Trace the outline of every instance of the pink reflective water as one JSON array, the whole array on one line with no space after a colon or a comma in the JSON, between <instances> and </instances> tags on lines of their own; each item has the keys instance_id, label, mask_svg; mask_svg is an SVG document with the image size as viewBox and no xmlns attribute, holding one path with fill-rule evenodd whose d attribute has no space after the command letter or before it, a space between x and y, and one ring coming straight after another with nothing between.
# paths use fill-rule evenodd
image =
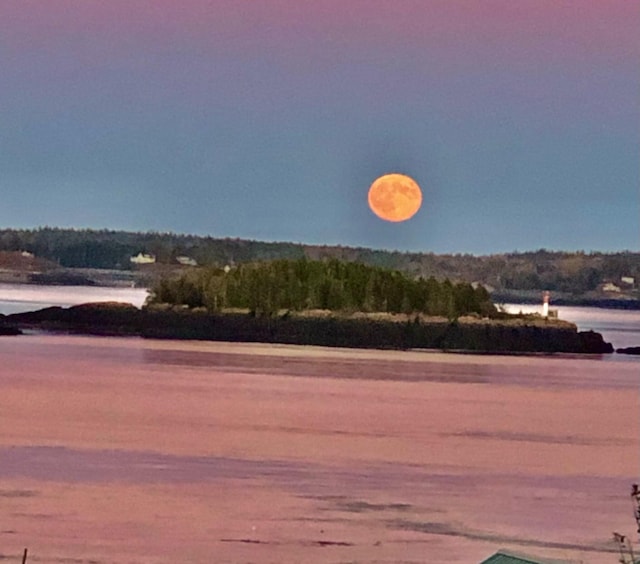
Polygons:
<instances>
[{"instance_id":1,"label":"pink reflective water","mask_svg":"<svg viewBox=\"0 0 640 564\"><path fill-rule=\"evenodd\" d=\"M25 545L42 561L149 562L237 562L365 561L478 562L502 546L531 553L594 562L616 561L610 531L632 534L635 529L628 488L640 476L639 380L636 362L560 357L507 357L326 349L318 348L38 335L0 339L0 501L3 518L0 540L3 554L19 554Z\"/></svg>"}]
</instances>

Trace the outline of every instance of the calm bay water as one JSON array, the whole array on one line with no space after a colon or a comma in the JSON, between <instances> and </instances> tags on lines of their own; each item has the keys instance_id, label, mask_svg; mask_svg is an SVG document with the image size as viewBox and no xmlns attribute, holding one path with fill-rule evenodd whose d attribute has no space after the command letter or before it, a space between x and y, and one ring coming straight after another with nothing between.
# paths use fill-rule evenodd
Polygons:
<instances>
[{"instance_id":1,"label":"calm bay water","mask_svg":"<svg viewBox=\"0 0 640 564\"><path fill-rule=\"evenodd\" d=\"M614 372L603 358L483 356L417 352L379 351L38 334L0 338L0 492L2 553L12 558L28 546L34 561L159 564L173 562L429 562L447 564L480 562L500 547L591 564L616 561L611 530L629 534L635 526L629 500L630 484L638 481L640 437L637 363L622 360Z\"/></svg>"},{"instance_id":2,"label":"calm bay water","mask_svg":"<svg viewBox=\"0 0 640 564\"><path fill-rule=\"evenodd\" d=\"M103 301L113 301L131 303L138 307L142 306L148 294L147 290L143 288L100 287L94 286L57 286L14 284L0 284L0 313L5 315L35 310L52 306L66 307L83 303Z\"/></svg>"}]
</instances>

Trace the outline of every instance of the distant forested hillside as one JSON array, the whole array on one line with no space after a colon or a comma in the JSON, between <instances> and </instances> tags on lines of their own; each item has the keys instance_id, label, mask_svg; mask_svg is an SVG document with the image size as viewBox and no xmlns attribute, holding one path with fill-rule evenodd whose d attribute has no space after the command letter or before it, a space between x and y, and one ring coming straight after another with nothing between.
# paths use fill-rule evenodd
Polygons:
<instances>
[{"instance_id":1,"label":"distant forested hillside","mask_svg":"<svg viewBox=\"0 0 640 564\"><path fill-rule=\"evenodd\" d=\"M160 264L175 264L177 256L189 256L202 265L215 265L281 258L299 258L305 255L301 245L285 243L268 243L235 239L220 239L170 233L63 229L47 227L33 230L20 230L8 229L0 230L0 250L11 251L28 251L39 257L50 259L64 267L77 268L131 269L130 257L141 252L154 255Z\"/></svg>"},{"instance_id":2,"label":"distant forested hillside","mask_svg":"<svg viewBox=\"0 0 640 564\"><path fill-rule=\"evenodd\" d=\"M194 259L198 265L220 267L267 260L304 258L315 260L332 258L403 271L410 276L483 283L497 290L536 290L543 289L574 294L583 294L595 290L604 282L627 285L629 289L637 288L640 280L640 252L601 253L536 251L485 256L459 255L437 255L433 253L408 253L356 248L305 245L294 243L276 243L151 232L139 233L118 231L42 228L33 230L0 229L0 251L27 251L65 267L128 269L132 267L129 258L141 252L154 255L160 264L177 264L177 257L185 256ZM634 283L627 283L632 278Z\"/></svg>"}]
</instances>

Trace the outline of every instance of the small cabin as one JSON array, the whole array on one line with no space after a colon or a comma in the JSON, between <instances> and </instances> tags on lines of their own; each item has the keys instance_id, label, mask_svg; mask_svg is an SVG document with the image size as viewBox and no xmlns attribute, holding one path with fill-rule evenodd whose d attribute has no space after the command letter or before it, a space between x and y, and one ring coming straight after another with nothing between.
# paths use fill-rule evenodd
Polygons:
<instances>
[{"instance_id":1,"label":"small cabin","mask_svg":"<svg viewBox=\"0 0 640 564\"><path fill-rule=\"evenodd\" d=\"M188 256L176 256L176 261L180 264L184 266L197 266L197 263L198 264L196 260Z\"/></svg>"},{"instance_id":2,"label":"small cabin","mask_svg":"<svg viewBox=\"0 0 640 564\"><path fill-rule=\"evenodd\" d=\"M130 262L136 264L151 264L156 262L155 256L141 252L137 255L130 257Z\"/></svg>"},{"instance_id":3,"label":"small cabin","mask_svg":"<svg viewBox=\"0 0 640 564\"><path fill-rule=\"evenodd\" d=\"M479 564L571 564L575 564L576 561L552 559L513 552L505 549L500 549L500 550L485 560L484 560Z\"/></svg>"},{"instance_id":4,"label":"small cabin","mask_svg":"<svg viewBox=\"0 0 640 564\"><path fill-rule=\"evenodd\" d=\"M602 292L617 293L621 292L621 288L615 284L611 282L605 282L601 287Z\"/></svg>"}]
</instances>

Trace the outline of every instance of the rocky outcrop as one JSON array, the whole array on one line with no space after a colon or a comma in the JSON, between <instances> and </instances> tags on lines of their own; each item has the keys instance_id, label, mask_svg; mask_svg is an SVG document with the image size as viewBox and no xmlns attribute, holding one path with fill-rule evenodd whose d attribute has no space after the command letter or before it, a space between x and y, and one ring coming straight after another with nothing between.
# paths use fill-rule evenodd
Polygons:
<instances>
[{"instance_id":1,"label":"rocky outcrop","mask_svg":"<svg viewBox=\"0 0 640 564\"><path fill-rule=\"evenodd\" d=\"M51 331L60 331L76 333L99 335L139 335L143 326L144 312L133 305L116 302L100 302L83 304L66 308L55 306L31 312L18 313L6 316L12 323L24 328L34 328Z\"/></svg>"},{"instance_id":2,"label":"rocky outcrop","mask_svg":"<svg viewBox=\"0 0 640 564\"><path fill-rule=\"evenodd\" d=\"M635 346L631 347L621 348L616 349L616 353L622 354L635 355L640 355L640 346Z\"/></svg>"},{"instance_id":3,"label":"rocky outcrop","mask_svg":"<svg viewBox=\"0 0 640 564\"><path fill-rule=\"evenodd\" d=\"M0 336L8 336L19 335L23 333L15 324L8 322L6 316L0 313Z\"/></svg>"}]
</instances>

